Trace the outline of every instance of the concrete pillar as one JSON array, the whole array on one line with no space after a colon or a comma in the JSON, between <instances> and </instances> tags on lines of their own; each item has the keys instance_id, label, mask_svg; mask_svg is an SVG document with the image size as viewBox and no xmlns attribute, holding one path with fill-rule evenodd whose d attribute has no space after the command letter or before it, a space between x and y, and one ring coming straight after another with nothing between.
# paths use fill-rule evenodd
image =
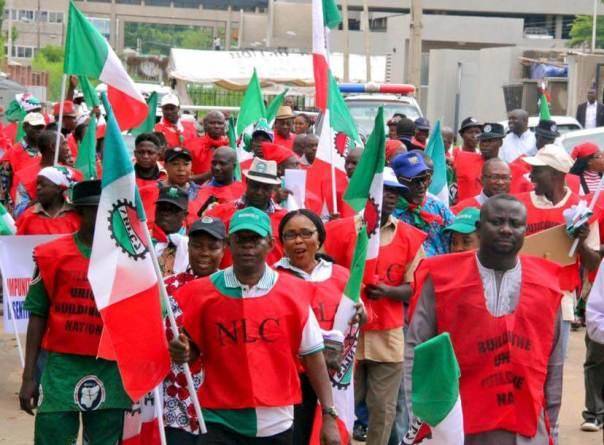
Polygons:
<instances>
[{"instance_id":1,"label":"concrete pillar","mask_svg":"<svg viewBox=\"0 0 604 445\"><path fill-rule=\"evenodd\" d=\"M117 44L116 50L119 54L120 53L124 50L125 40L125 20L119 20L118 18L117 25L117 31L118 31L116 40Z\"/></svg>"},{"instance_id":2,"label":"concrete pillar","mask_svg":"<svg viewBox=\"0 0 604 445\"><path fill-rule=\"evenodd\" d=\"M231 44L232 24L232 20L231 16L232 10L232 6L229 5L227 9L227 20L225 26L225 47L226 51L231 49Z\"/></svg>"},{"instance_id":3,"label":"concrete pillar","mask_svg":"<svg viewBox=\"0 0 604 445\"><path fill-rule=\"evenodd\" d=\"M554 38L557 39L562 39L563 25L563 17L562 15L558 15L556 16L555 17L555 33Z\"/></svg>"},{"instance_id":4,"label":"concrete pillar","mask_svg":"<svg viewBox=\"0 0 604 445\"><path fill-rule=\"evenodd\" d=\"M240 9L239 13L240 13L239 23L238 34L238 48L239 50L242 46L243 37L244 29L244 10Z\"/></svg>"}]
</instances>

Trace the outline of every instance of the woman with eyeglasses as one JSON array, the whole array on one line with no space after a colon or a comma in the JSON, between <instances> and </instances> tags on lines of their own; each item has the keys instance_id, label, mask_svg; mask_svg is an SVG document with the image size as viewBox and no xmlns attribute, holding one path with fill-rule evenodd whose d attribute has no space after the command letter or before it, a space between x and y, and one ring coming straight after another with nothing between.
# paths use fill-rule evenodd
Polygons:
<instances>
[{"instance_id":1,"label":"woman with eyeglasses","mask_svg":"<svg viewBox=\"0 0 604 445\"><path fill-rule=\"evenodd\" d=\"M315 294L308 297L313 310L324 334L325 346L324 352L328 370L332 373L340 370L343 348L344 333L333 330L334 318L342 297L349 275L348 269L333 263L330 258L318 252L326 239L325 227L320 217L311 211L303 209L286 213L279 226L279 238L284 248L284 257L273 266L279 271L293 275L303 280L315 283ZM306 375L301 372L300 376L302 387L303 399L301 404L294 407L294 445L305 445L309 443L317 402L317 398ZM360 322L363 315L362 305L360 303L350 325ZM354 360L346 361L351 367ZM354 418L345 414L344 418ZM298 298L306 297L299 294Z\"/></svg>"}]
</instances>

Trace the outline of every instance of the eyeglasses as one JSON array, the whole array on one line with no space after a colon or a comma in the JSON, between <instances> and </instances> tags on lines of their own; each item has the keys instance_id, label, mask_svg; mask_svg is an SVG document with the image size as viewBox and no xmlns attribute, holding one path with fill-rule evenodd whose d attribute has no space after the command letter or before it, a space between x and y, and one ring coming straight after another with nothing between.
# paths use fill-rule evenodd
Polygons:
<instances>
[{"instance_id":1,"label":"eyeglasses","mask_svg":"<svg viewBox=\"0 0 604 445\"><path fill-rule=\"evenodd\" d=\"M291 231L283 233L282 238L286 241L292 241L299 237L303 240L307 240L311 239L313 235L318 231L316 230L302 230L299 232L295 232Z\"/></svg>"},{"instance_id":2,"label":"eyeglasses","mask_svg":"<svg viewBox=\"0 0 604 445\"><path fill-rule=\"evenodd\" d=\"M412 178L408 178L400 176L398 178L399 180L409 184L417 185L429 183L431 179L432 175L431 174L427 174L425 175Z\"/></svg>"},{"instance_id":3,"label":"eyeglasses","mask_svg":"<svg viewBox=\"0 0 604 445\"><path fill-rule=\"evenodd\" d=\"M496 175L484 175L483 177L488 180L506 182L511 181L511 179L512 179L510 175L498 175L494 174Z\"/></svg>"}]
</instances>

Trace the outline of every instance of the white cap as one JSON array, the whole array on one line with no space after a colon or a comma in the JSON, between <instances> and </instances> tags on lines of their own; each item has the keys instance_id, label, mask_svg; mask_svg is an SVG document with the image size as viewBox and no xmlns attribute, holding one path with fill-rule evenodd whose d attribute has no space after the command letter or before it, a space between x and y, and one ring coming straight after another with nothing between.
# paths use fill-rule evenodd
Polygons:
<instances>
[{"instance_id":1,"label":"white cap","mask_svg":"<svg viewBox=\"0 0 604 445\"><path fill-rule=\"evenodd\" d=\"M27 123L31 126L45 126L46 122L43 115L41 113L35 112L31 112L26 114L23 121L25 123Z\"/></svg>"},{"instance_id":2,"label":"white cap","mask_svg":"<svg viewBox=\"0 0 604 445\"><path fill-rule=\"evenodd\" d=\"M180 102L178 96L174 94L170 93L168 93L162 97L160 105L162 107L166 105L173 105L178 107L180 106Z\"/></svg>"},{"instance_id":3,"label":"white cap","mask_svg":"<svg viewBox=\"0 0 604 445\"><path fill-rule=\"evenodd\" d=\"M568 173L573 165L574 161L573 160L563 147L553 144L548 144L538 151L535 156L522 158L524 162L525 162L532 166L547 166L564 173Z\"/></svg>"}]
</instances>

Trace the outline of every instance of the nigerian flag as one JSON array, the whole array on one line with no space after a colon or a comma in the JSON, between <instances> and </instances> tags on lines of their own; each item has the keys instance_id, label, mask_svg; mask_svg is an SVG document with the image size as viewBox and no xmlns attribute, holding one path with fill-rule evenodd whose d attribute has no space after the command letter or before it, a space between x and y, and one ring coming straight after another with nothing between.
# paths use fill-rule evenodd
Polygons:
<instances>
[{"instance_id":1,"label":"nigerian flag","mask_svg":"<svg viewBox=\"0 0 604 445\"><path fill-rule=\"evenodd\" d=\"M548 100L546 93L546 88L544 82L539 86L538 91L540 93L539 100L539 116L540 120L551 120L551 116L549 107Z\"/></svg>"},{"instance_id":2,"label":"nigerian flag","mask_svg":"<svg viewBox=\"0 0 604 445\"><path fill-rule=\"evenodd\" d=\"M445 148L441 132L441 127L440 120L438 120L433 129L426 148L425 152L433 161L434 167L431 184L428 191L448 207L449 205L449 192L447 180L447 168Z\"/></svg>"},{"instance_id":3,"label":"nigerian flag","mask_svg":"<svg viewBox=\"0 0 604 445\"><path fill-rule=\"evenodd\" d=\"M403 441L404 444L440 445L463 445L464 441L463 416L459 390L459 383L460 371L450 338L449 333L443 333L415 347L412 375L412 392L411 396L413 416L417 416Z\"/></svg>"},{"instance_id":4,"label":"nigerian flag","mask_svg":"<svg viewBox=\"0 0 604 445\"><path fill-rule=\"evenodd\" d=\"M273 124L279 108L282 104L289 89L287 87L284 91L275 97L273 99L270 103L266 109L266 116L267 120L271 125Z\"/></svg>"},{"instance_id":5,"label":"nigerian flag","mask_svg":"<svg viewBox=\"0 0 604 445\"><path fill-rule=\"evenodd\" d=\"M3 205L0 202L0 235L16 235L16 227L15 222L13 218Z\"/></svg>"},{"instance_id":6,"label":"nigerian flag","mask_svg":"<svg viewBox=\"0 0 604 445\"><path fill-rule=\"evenodd\" d=\"M358 232L353 258L351 264L349 277L334 318L333 329L343 335L344 345L340 367L335 374L330 374L334 404L338 413L337 425L340 433L342 445L350 443L355 418L354 405L353 370L360 326L356 324L351 325L350 321L356 312L355 305L359 302L368 248L367 229L363 225ZM317 409L310 441L310 445L320 445L319 441L322 417L321 412Z\"/></svg>"},{"instance_id":7,"label":"nigerian flag","mask_svg":"<svg viewBox=\"0 0 604 445\"><path fill-rule=\"evenodd\" d=\"M236 126L235 118L232 116L230 116L228 121L227 134L229 141L229 146L237 152L237 145L235 128ZM241 170L238 158L236 159L236 163L234 171L234 179L237 181L241 181L242 177L241 176Z\"/></svg>"},{"instance_id":8,"label":"nigerian flag","mask_svg":"<svg viewBox=\"0 0 604 445\"><path fill-rule=\"evenodd\" d=\"M97 119L93 113L90 118L82 140L79 144L77 157L74 166L82 172L85 180L96 179L97 172L96 165L96 149L97 141L96 137Z\"/></svg>"},{"instance_id":9,"label":"nigerian flag","mask_svg":"<svg viewBox=\"0 0 604 445\"><path fill-rule=\"evenodd\" d=\"M150 94L146 100L148 107L148 111L147 116L141 125L131 130L131 134L137 136L144 133L152 133L156 122L156 116L158 101L158 95L155 91Z\"/></svg>"}]
</instances>

